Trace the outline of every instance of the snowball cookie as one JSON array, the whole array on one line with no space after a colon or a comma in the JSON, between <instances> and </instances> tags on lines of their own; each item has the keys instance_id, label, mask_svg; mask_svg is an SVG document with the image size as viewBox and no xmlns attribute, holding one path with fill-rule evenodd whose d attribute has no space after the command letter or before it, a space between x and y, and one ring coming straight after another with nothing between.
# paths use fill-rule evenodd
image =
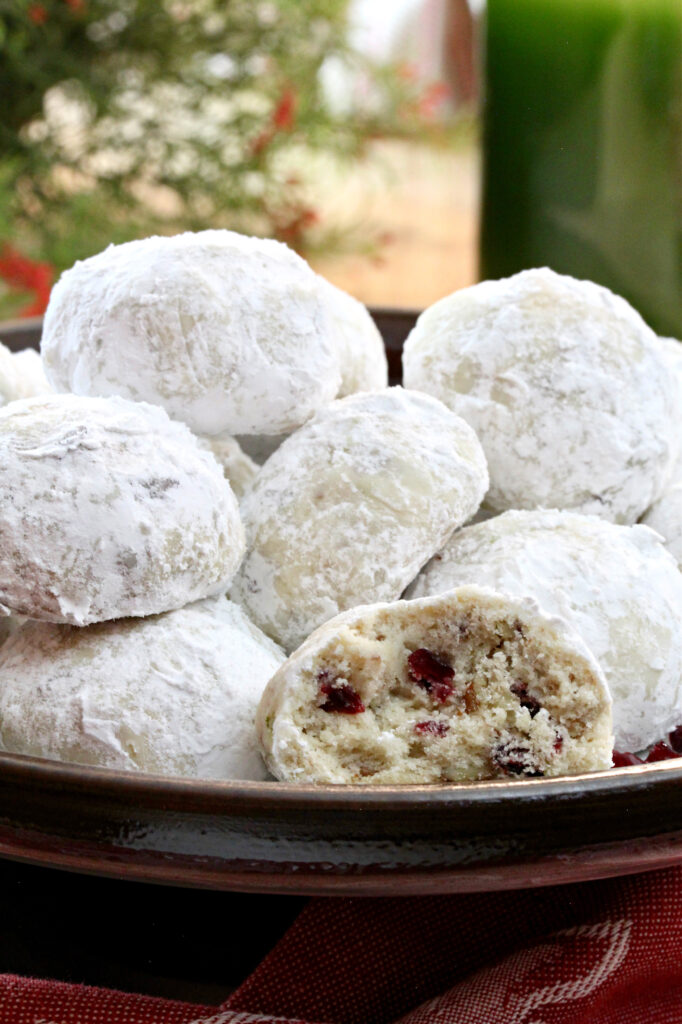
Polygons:
<instances>
[{"instance_id":1,"label":"snowball cookie","mask_svg":"<svg viewBox=\"0 0 682 1024\"><path fill-rule=\"evenodd\" d=\"M565 619L585 641L603 669L612 694L616 749L635 752L658 740L682 722L682 575L655 533L643 526L621 527L596 518L555 511L522 511L508 513L458 532L424 570L408 593L415 597L437 594L467 583L486 585L513 595L533 597L545 612Z\"/></svg>"},{"instance_id":2,"label":"snowball cookie","mask_svg":"<svg viewBox=\"0 0 682 1024\"><path fill-rule=\"evenodd\" d=\"M355 608L324 624L275 674L266 689L257 712L257 731L267 764L278 778L291 781L337 783L428 783L560 775L607 768L612 765L611 704L603 674L578 637L561 620L547 618L532 601L510 598L479 587L463 587L443 597Z\"/></svg>"},{"instance_id":3,"label":"snowball cookie","mask_svg":"<svg viewBox=\"0 0 682 1024\"><path fill-rule=\"evenodd\" d=\"M678 563L678 568L682 569L682 478L678 478L651 507L640 521L657 532L663 538L666 547Z\"/></svg>"},{"instance_id":4,"label":"snowball cookie","mask_svg":"<svg viewBox=\"0 0 682 1024\"><path fill-rule=\"evenodd\" d=\"M591 513L616 522L633 523L660 494L675 453L680 426L678 390L661 357L654 334L625 300L592 283L558 275L548 269L535 269L501 281L487 281L451 295L426 310L407 339L403 357L405 386L434 394L474 427L485 450L492 484L485 503L496 510L548 507Z\"/></svg>"},{"instance_id":5,"label":"snowball cookie","mask_svg":"<svg viewBox=\"0 0 682 1024\"><path fill-rule=\"evenodd\" d=\"M0 410L0 604L29 618L83 625L102 620L159 613L226 589L244 552L244 535L235 498L214 457L200 448L185 425L171 421L162 409L117 398L86 398L70 395L55 395L16 402Z\"/></svg>"},{"instance_id":6,"label":"snowball cookie","mask_svg":"<svg viewBox=\"0 0 682 1024\"><path fill-rule=\"evenodd\" d=\"M242 610L220 595L159 616L102 623L84 629L29 621L0 650L0 745L7 751L90 765L205 778L262 779L267 775L257 748L253 717L265 684L285 658L281 651L248 621Z\"/></svg>"},{"instance_id":7,"label":"snowball cookie","mask_svg":"<svg viewBox=\"0 0 682 1024\"><path fill-rule=\"evenodd\" d=\"M52 390L45 377L40 357L36 351L29 349L14 353L0 342L0 407L19 399L48 393Z\"/></svg>"},{"instance_id":8,"label":"snowball cookie","mask_svg":"<svg viewBox=\"0 0 682 1024\"><path fill-rule=\"evenodd\" d=\"M315 274L304 260L282 243L244 236L230 231L212 230L169 237L155 237L111 247L65 272L53 290L43 325L42 354L48 378L57 390L89 395L119 395L160 405L199 434L280 433L293 430L337 394L341 380L334 327Z\"/></svg>"},{"instance_id":9,"label":"snowball cookie","mask_svg":"<svg viewBox=\"0 0 682 1024\"><path fill-rule=\"evenodd\" d=\"M397 388L351 396L332 403L283 443L264 465L240 507L247 535L247 552L232 587L232 595L262 629L289 650L298 646L316 627L340 611L370 601L397 599L425 562L444 544L450 533L476 510L488 484L485 461L479 442L470 427L434 398Z\"/></svg>"},{"instance_id":10,"label":"snowball cookie","mask_svg":"<svg viewBox=\"0 0 682 1024\"><path fill-rule=\"evenodd\" d=\"M356 392L379 390L388 386L388 367L384 343L381 334L366 307L352 296L319 276L319 281L329 308L337 335L341 375L341 387L337 397L343 397Z\"/></svg>"},{"instance_id":11,"label":"snowball cookie","mask_svg":"<svg viewBox=\"0 0 682 1024\"><path fill-rule=\"evenodd\" d=\"M237 441L229 435L224 434L212 437L208 436L198 437L197 439L201 447L210 451L223 470L224 476L228 480L235 495L240 500L251 485L258 471L258 466L242 449Z\"/></svg>"}]
</instances>

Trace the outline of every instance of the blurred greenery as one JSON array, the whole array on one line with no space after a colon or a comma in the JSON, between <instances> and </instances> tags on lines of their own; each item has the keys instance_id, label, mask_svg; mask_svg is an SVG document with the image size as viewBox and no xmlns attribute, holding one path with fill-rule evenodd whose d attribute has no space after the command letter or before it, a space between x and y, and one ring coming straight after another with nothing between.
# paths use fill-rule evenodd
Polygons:
<instances>
[{"instance_id":1,"label":"blurred greenery","mask_svg":"<svg viewBox=\"0 0 682 1024\"><path fill-rule=\"evenodd\" d=\"M409 134L430 120L435 92L421 100L409 78L390 68L373 68L347 45L347 0L0 0L0 241L59 270L113 242L152 233L221 226L282 238L301 250L318 214L306 201L305 183L283 156L293 148L324 149L346 159L358 153L367 139L380 134ZM344 114L334 113L323 94L319 69L330 60L353 70L364 85L363 102L344 104Z\"/></svg>"}]
</instances>

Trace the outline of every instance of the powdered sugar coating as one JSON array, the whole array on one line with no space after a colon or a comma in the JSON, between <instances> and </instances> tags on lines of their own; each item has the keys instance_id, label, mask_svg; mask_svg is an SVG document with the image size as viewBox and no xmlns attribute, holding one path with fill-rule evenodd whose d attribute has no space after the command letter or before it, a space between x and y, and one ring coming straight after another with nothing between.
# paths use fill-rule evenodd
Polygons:
<instances>
[{"instance_id":1,"label":"powdered sugar coating","mask_svg":"<svg viewBox=\"0 0 682 1024\"><path fill-rule=\"evenodd\" d=\"M675 372L679 380L682 382L682 342L674 338L657 336L656 342L668 367Z\"/></svg>"},{"instance_id":2,"label":"powdered sugar coating","mask_svg":"<svg viewBox=\"0 0 682 1024\"><path fill-rule=\"evenodd\" d=\"M281 651L248 621L242 610L220 595L156 617L107 622L82 629L28 621L0 651L0 745L8 751L105 767L205 778L263 780L267 774L257 749L253 718L265 683L285 659Z\"/></svg>"},{"instance_id":3,"label":"powdered sugar coating","mask_svg":"<svg viewBox=\"0 0 682 1024\"><path fill-rule=\"evenodd\" d=\"M471 428L432 397L398 388L350 396L332 403L283 443L262 468L240 508L247 534L247 552L232 587L232 595L260 627L288 650L295 648L313 629L342 610L370 601L395 600L429 557L440 548L453 530L475 512L488 484L483 452Z\"/></svg>"},{"instance_id":4,"label":"powdered sugar coating","mask_svg":"<svg viewBox=\"0 0 682 1024\"><path fill-rule=\"evenodd\" d=\"M30 618L81 625L130 615L139 616L162 612L226 589L244 551L244 535L235 498L213 456L201 449L185 425L171 421L162 409L117 398L84 398L69 394L22 400L0 410L0 603Z\"/></svg>"},{"instance_id":5,"label":"powdered sugar coating","mask_svg":"<svg viewBox=\"0 0 682 1024\"><path fill-rule=\"evenodd\" d=\"M52 390L45 376L40 357L36 351L29 349L14 353L0 343L0 407L19 399L48 393Z\"/></svg>"},{"instance_id":6,"label":"powdered sugar coating","mask_svg":"<svg viewBox=\"0 0 682 1024\"><path fill-rule=\"evenodd\" d=\"M678 566L682 571L682 473L667 488L664 493L651 507L642 518L641 522L655 531L663 538L666 548L676 560Z\"/></svg>"},{"instance_id":7,"label":"powdered sugar coating","mask_svg":"<svg viewBox=\"0 0 682 1024\"><path fill-rule=\"evenodd\" d=\"M355 608L322 625L276 672L263 694L255 723L265 759L276 778L299 782L395 784L447 782L496 777L553 776L611 767L611 702L602 672L580 639L563 621L544 615L533 601L506 596L470 585L438 597ZM415 675L415 653L447 678L445 690L434 693L426 678ZM518 752L521 762L511 766L501 757L505 749Z\"/></svg>"},{"instance_id":8,"label":"powdered sugar coating","mask_svg":"<svg viewBox=\"0 0 682 1024\"><path fill-rule=\"evenodd\" d=\"M673 378L678 388L678 408L682 408L682 343L675 338L658 337L657 342L659 350L669 372ZM678 481L682 480L682 429L680 429L677 436L677 455L670 472L667 488Z\"/></svg>"},{"instance_id":9,"label":"powdered sugar coating","mask_svg":"<svg viewBox=\"0 0 682 1024\"><path fill-rule=\"evenodd\" d=\"M492 484L485 503L497 510L545 507L592 513L616 522L633 523L661 493L675 453L681 418L677 389L661 358L654 334L626 301L597 285L541 269L525 271L502 281L487 281L447 297L424 312L404 345L404 382L407 387L422 389L438 397L474 427L486 452Z\"/></svg>"},{"instance_id":10,"label":"powdered sugar coating","mask_svg":"<svg viewBox=\"0 0 682 1024\"><path fill-rule=\"evenodd\" d=\"M378 390L388 386L388 367L383 339L366 307L352 296L320 277L319 281L325 302L332 318L341 373L341 384L337 399L359 392ZM244 452L259 465L263 464L289 435L252 435L240 436L238 440Z\"/></svg>"},{"instance_id":11,"label":"powdered sugar coating","mask_svg":"<svg viewBox=\"0 0 682 1024\"><path fill-rule=\"evenodd\" d=\"M154 237L110 247L68 270L53 289L44 323L42 351L47 376L57 390L89 395L118 395L157 404L201 434L278 433L293 430L338 393L340 377L334 329L316 276L306 263L284 244L218 229L169 237Z\"/></svg>"},{"instance_id":12,"label":"powdered sugar coating","mask_svg":"<svg viewBox=\"0 0 682 1024\"><path fill-rule=\"evenodd\" d=\"M378 390L388 386L388 367L383 339L367 308L354 297L320 277L319 279L323 294L329 308L336 333L342 381L340 389L336 397L340 398L359 392Z\"/></svg>"},{"instance_id":13,"label":"powdered sugar coating","mask_svg":"<svg viewBox=\"0 0 682 1024\"><path fill-rule=\"evenodd\" d=\"M510 594L533 597L544 611L562 617L583 639L603 669L612 694L616 749L635 751L661 739L682 721L682 575L654 532L644 526L620 527L595 517L555 511L513 511L459 531L425 569L408 591L411 597L421 597L440 593L467 583L482 584Z\"/></svg>"},{"instance_id":14,"label":"powdered sugar coating","mask_svg":"<svg viewBox=\"0 0 682 1024\"><path fill-rule=\"evenodd\" d=\"M236 439L228 435L197 437L200 446L211 452L220 466L236 497L240 500L252 484L258 472L258 466L242 449Z\"/></svg>"}]
</instances>

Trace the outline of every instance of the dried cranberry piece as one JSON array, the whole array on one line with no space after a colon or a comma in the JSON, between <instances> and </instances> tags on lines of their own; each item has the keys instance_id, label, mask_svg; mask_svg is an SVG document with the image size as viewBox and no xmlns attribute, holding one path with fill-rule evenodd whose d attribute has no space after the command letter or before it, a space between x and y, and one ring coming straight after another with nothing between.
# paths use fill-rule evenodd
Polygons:
<instances>
[{"instance_id":1,"label":"dried cranberry piece","mask_svg":"<svg viewBox=\"0 0 682 1024\"><path fill-rule=\"evenodd\" d=\"M449 727L448 723L434 720L418 722L414 725L414 732L418 734L429 734L435 736L442 737L449 731Z\"/></svg>"},{"instance_id":2,"label":"dried cranberry piece","mask_svg":"<svg viewBox=\"0 0 682 1024\"><path fill-rule=\"evenodd\" d=\"M614 767L625 767L644 763L638 756L630 752L622 752L614 750L612 754L613 764Z\"/></svg>"},{"instance_id":3,"label":"dried cranberry piece","mask_svg":"<svg viewBox=\"0 0 682 1024\"><path fill-rule=\"evenodd\" d=\"M441 661L431 652L426 649L419 649L408 655L408 671L410 676L415 682L429 693L437 703L445 703L454 691L452 684L454 677L454 669Z\"/></svg>"},{"instance_id":4,"label":"dried cranberry piece","mask_svg":"<svg viewBox=\"0 0 682 1024\"><path fill-rule=\"evenodd\" d=\"M511 741L499 744L492 750L492 762L506 774L515 775L523 775L527 777L540 777L544 774L535 760L529 748Z\"/></svg>"},{"instance_id":5,"label":"dried cranberry piece","mask_svg":"<svg viewBox=\"0 0 682 1024\"><path fill-rule=\"evenodd\" d=\"M555 735L556 737L553 745L553 749L557 754L562 750L564 742L564 738L560 733L556 732Z\"/></svg>"},{"instance_id":6,"label":"dried cranberry piece","mask_svg":"<svg viewBox=\"0 0 682 1024\"><path fill-rule=\"evenodd\" d=\"M518 681L511 684L510 689L513 694L518 697L521 707L525 708L529 711L531 718L534 718L543 707L538 700L528 693L527 686L523 683Z\"/></svg>"},{"instance_id":7,"label":"dried cranberry piece","mask_svg":"<svg viewBox=\"0 0 682 1024\"><path fill-rule=\"evenodd\" d=\"M669 733L668 742L673 751L674 751L682 756L682 726L678 726L676 729Z\"/></svg>"},{"instance_id":8,"label":"dried cranberry piece","mask_svg":"<svg viewBox=\"0 0 682 1024\"><path fill-rule=\"evenodd\" d=\"M328 673L324 672L318 678L320 682L319 691L326 699L318 705L322 711L333 713L350 714L363 713L366 709L358 693L351 685L346 682L329 679Z\"/></svg>"},{"instance_id":9,"label":"dried cranberry piece","mask_svg":"<svg viewBox=\"0 0 682 1024\"><path fill-rule=\"evenodd\" d=\"M646 759L646 763L652 763L680 757L680 755L673 750L665 742L661 741L652 748L648 754Z\"/></svg>"}]
</instances>

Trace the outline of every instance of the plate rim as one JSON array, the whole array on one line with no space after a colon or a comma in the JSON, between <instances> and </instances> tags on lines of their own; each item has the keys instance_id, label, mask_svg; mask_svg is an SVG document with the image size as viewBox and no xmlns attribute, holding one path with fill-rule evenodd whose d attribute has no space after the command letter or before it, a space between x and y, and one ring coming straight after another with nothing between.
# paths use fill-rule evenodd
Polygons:
<instances>
[{"instance_id":1,"label":"plate rim","mask_svg":"<svg viewBox=\"0 0 682 1024\"><path fill-rule=\"evenodd\" d=\"M358 804L373 809L405 810L457 805L469 807L494 803L534 803L538 801L575 799L584 796L614 796L682 784L682 757L665 761L549 778L530 778L511 781L500 779L444 784L404 784L400 785L322 784L268 781L200 779L86 765L0 751L1 782L20 781L34 788L41 785L63 789L87 789L92 796L112 795L129 802L174 798L177 803L189 802L193 811L202 812L204 803L222 804L232 815L240 806L251 812L255 806L266 809L315 805L316 809L351 808Z\"/></svg>"},{"instance_id":2,"label":"plate rim","mask_svg":"<svg viewBox=\"0 0 682 1024\"><path fill-rule=\"evenodd\" d=\"M682 859L682 758L560 777L413 785L337 785L265 781L194 779L80 764L0 751L0 824L8 831L0 846L0 857L112 877L246 891L331 895L384 895L395 877L394 895L567 883L577 870L582 880L653 869ZM447 869L428 867L421 873L386 870L386 865L348 875L343 857L337 866L314 858L287 875L278 859L257 852L247 868L233 865L227 848L224 867L204 877L198 856L193 872L150 839L149 852L159 859L159 870L148 874L138 848L125 846L126 824L161 822L168 815L199 836L208 828L234 827L242 837L250 836L252 826L265 835L278 823L294 832L312 825L318 833L312 844L345 834L346 824L381 835L398 845L411 834L423 844L445 841L458 849L498 839L509 848L493 861L453 861ZM402 339L418 316L418 309L380 307L369 310L383 330L389 361L397 373ZM38 346L42 318L0 323L0 335L14 349ZM563 844L542 860L535 859L533 838L556 813L559 832L573 838L570 849ZM100 824L121 824L124 844L112 860L107 849L112 837L100 834ZM604 838L595 840L582 826L586 820L604 823ZM524 852L518 860L512 840L517 833L524 835ZM75 813L85 832L68 833L68 821ZM66 822L58 822L58 794L65 797ZM657 814L663 807L668 827L656 832ZM96 844L98 853L78 853L83 841ZM655 852L669 838L669 856ZM379 847L376 835L367 841L369 850ZM601 856L607 858L596 874L592 872Z\"/></svg>"}]
</instances>

